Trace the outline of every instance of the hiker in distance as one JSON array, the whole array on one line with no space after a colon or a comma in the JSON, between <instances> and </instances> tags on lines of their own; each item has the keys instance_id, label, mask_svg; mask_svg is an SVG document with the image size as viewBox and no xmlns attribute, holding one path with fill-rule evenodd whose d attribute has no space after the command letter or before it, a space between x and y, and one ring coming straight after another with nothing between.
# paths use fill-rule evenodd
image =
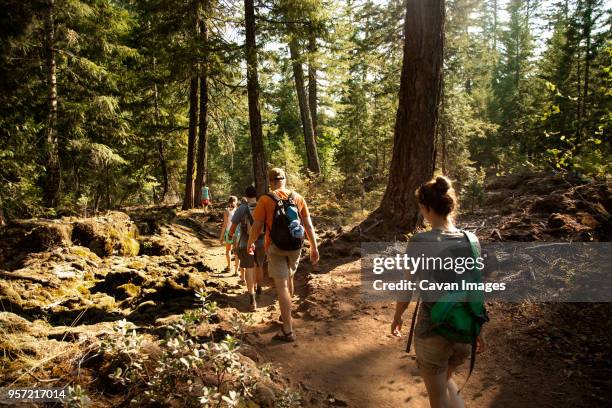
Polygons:
<instances>
[{"instance_id":1,"label":"hiker in distance","mask_svg":"<svg viewBox=\"0 0 612 408\"><path fill-rule=\"evenodd\" d=\"M250 310L255 311L257 307L256 295L261 295L261 282L257 280L261 274L265 258L264 241L264 233L260 234L259 238L255 242L255 250L253 254L249 254L247 243L249 236L248 232L255 221L252 214L257 204L255 187L249 186L245 190L246 202L241 204L235 212L231 220L230 236L233 236L235 231L239 228L240 234L238 241L236 254L238 256L241 268L245 268L245 276L247 291L250 301Z\"/></svg>"},{"instance_id":2,"label":"hiker in distance","mask_svg":"<svg viewBox=\"0 0 612 408\"><path fill-rule=\"evenodd\" d=\"M310 243L310 259L313 266L319 262L319 256L315 233L306 203L303 197L299 194L286 188L286 181L285 172L279 168L272 168L268 174L270 192L260 197L253 213L254 222L250 232L247 245L252 254L255 250L255 244L265 224L265 246L268 259L268 274L274 281L281 311L282 326L280 332L275 335L274 339L290 342L294 342L296 337L293 331L291 311L294 288L293 278L298 266L305 233Z\"/></svg>"},{"instance_id":3,"label":"hiker in distance","mask_svg":"<svg viewBox=\"0 0 612 408\"><path fill-rule=\"evenodd\" d=\"M452 378L453 372L466 361L472 351L472 358L470 362L470 374L473 367L475 354L483 351L485 345L479 328L488 320L481 297L472 302L434 302L426 301L418 302L415 311L416 325L414 329L414 338L416 358L419 369L427 390L431 408L461 408L465 406L458 389ZM439 176L419 186L416 192L420 212L427 223L431 226L431 230L413 235L407 249L410 253L410 243L437 242L441 245L457 248L459 253L474 258L480 254L480 246L476 237L471 233L457 229L453 222L453 214L458 205L454 190L449 179L443 176ZM394 319L391 328L392 334L399 337L402 324L402 315L408 307L409 302L397 302ZM466 323L467 331L460 332L447 320L454 311L475 320ZM425 271L426 276L420 276L420 279L428 279L445 274L455 274L453 270L448 271ZM439 312L450 303L454 303L451 312ZM409 349L413 333L411 328L408 344ZM480 276L480 270L474 269L472 273ZM473 308L469 312L460 308ZM453 275L448 279L456 279ZM462 278L466 278L467 272Z\"/></svg>"},{"instance_id":4,"label":"hiker in distance","mask_svg":"<svg viewBox=\"0 0 612 408\"><path fill-rule=\"evenodd\" d=\"M202 185L201 194L201 205L205 212L208 212L209 208L209 206L211 203L211 197L209 189L209 187L205 184Z\"/></svg>"},{"instance_id":5,"label":"hiker in distance","mask_svg":"<svg viewBox=\"0 0 612 408\"><path fill-rule=\"evenodd\" d=\"M233 237L230 233L231 224L231 220L237 207L238 200L236 196L230 196L227 201L227 205L224 211L223 220L219 239L221 243L225 245L225 253L227 265L225 272L231 272L231 259L233 243ZM239 262L238 257L235 257L234 268L235 266L235 276L238 276Z\"/></svg>"}]
</instances>

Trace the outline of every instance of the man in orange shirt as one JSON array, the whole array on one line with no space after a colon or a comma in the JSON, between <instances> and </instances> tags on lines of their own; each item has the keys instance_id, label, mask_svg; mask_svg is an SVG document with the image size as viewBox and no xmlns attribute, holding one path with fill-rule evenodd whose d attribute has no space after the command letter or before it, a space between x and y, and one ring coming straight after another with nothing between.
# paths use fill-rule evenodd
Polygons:
<instances>
[{"instance_id":1,"label":"man in orange shirt","mask_svg":"<svg viewBox=\"0 0 612 408\"><path fill-rule=\"evenodd\" d=\"M254 244L265 224L265 247L268 260L268 273L274 280L280 307L283 326L278 334L273 338L290 342L295 341L295 334L293 333L291 311L292 306L291 299L293 295L293 277L300 261L301 248L289 250L279 248L273 241L271 234L274 219L277 206L282 206L284 201L289 201L297 207L299 218L298 224L301 222L310 244L310 258L313 265L318 263L319 257L315 232L310 217L307 205L302 196L286 188L286 179L284 171L279 168L272 168L268 174L271 192L266 195L261 196L253 213L254 221L250 231L247 246L250 251L254 250Z\"/></svg>"}]
</instances>

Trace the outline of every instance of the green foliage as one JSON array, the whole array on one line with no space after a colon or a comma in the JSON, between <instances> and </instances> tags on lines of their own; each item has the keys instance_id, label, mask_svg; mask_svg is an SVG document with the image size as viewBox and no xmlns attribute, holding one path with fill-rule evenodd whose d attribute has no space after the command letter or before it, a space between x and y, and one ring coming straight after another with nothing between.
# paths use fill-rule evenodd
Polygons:
<instances>
[{"instance_id":1,"label":"green foliage","mask_svg":"<svg viewBox=\"0 0 612 408\"><path fill-rule=\"evenodd\" d=\"M280 167L284 169L286 173L288 186L299 191L300 191L304 188L302 171L304 164L302 158L298 153L294 143L285 135L276 149L273 150L270 160L273 167Z\"/></svg>"},{"instance_id":2,"label":"green foliage","mask_svg":"<svg viewBox=\"0 0 612 408\"><path fill-rule=\"evenodd\" d=\"M246 186L253 183L248 108L244 76L243 4L239 2L196 2L174 0L114 1L55 0L55 60L57 67L57 119L54 126L60 165L59 201L54 209L43 207L44 180L49 168L46 155L49 83L46 66L45 2L6 1L0 40L0 212L7 218L44 215L85 214L127 205L179 202L185 186L190 77L207 60L208 78L208 183L216 203L231 194L240 196ZM495 172L548 168L599 177L610 172L612 121L610 19L603 0L572 0L555 3L523 0L447 0L446 5L444 84L437 139L437 167L455 179L459 188L468 188L474 174L494 166ZM400 0L377 1L285 0L264 5L256 2L261 116L268 164L286 167L292 186L304 192L312 185L305 170L306 154L292 68L286 43L291 36L297 39L305 74L310 66L317 69L317 147L323 175L315 180L336 194L361 202L384 188L391 159L403 47L404 2ZM196 19L210 21L206 45L196 28ZM352 213L368 211L370 203ZM309 49L313 33L315 48Z\"/></svg>"},{"instance_id":3,"label":"green foliage","mask_svg":"<svg viewBox=\"0 0 612 408\"><path fill-rule=\"evenodd\" d=\"M232 327L239 338L230 336L218 341L212 340L203 342L197 335L198 326L209 324L211 319L216 313L217 304L209 301L207 293L199 290L196 295L201 304L199 308L185 313L179 320L169 326L167 338L159 343L159 348L154 347L156 355L151 355L152 344L146 340L144 335L139 334L124 320L116 324L114 333L103 341L100 350L103 355L113 358L115 369L109 376L112 381L123 386L132 397L132 404L164 405L181 400L181 406L222 407L232 407L244 404L252 398L258 378L250 367L243 362L239 353L241 341L244 331L252 322L249 315L240 315L231 322ZM280 400L283 406L294 406L293 399L283 396ZM265 368L260 375L267 376Z\"/></svg>"}]
</instances>

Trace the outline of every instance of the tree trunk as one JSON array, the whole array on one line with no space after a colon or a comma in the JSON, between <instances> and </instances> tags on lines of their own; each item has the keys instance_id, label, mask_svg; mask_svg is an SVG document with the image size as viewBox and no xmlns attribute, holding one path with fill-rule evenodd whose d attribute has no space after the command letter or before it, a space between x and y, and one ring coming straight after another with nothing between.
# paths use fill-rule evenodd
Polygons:
<instances>
[{"instance_id":1,"label":"tree trunk","mask_svg":"<svg viewBox=\"0 0 612 408\"><path fill-rule=\"evenodd\" d=\"M197 138L198 124L198 86L199 80L198 75L199 73L197 60L192 60L191 65L190 93L189 98L189 124L188 145L184 200L182 208L186 210L194 207L194 158L195 146ZM194 34L197 38L200 32L198 13L197 2L194 6L194 12L195 18L194 25L195 29Z\"/></svg>"},{"instance_id":2,"label":"tree trunk","mask_svg":"<svg viewBox=\"0 0 612 408\"><path fill-rule=\"evenodd\" d=\"M421 184L431 178L433 173L435 140L442 81L441 74L443 59L445 0L407 0L405 26L404 52L399 95L399 102L395 126L393 151L388 184L382 200L381 210L386 222L406 231L412 231L418 224L418 205L414 193Z\"/></svg>"},{"instance_id":3,"label":"tree trunk","mask_svg":"<svg viewBox=\"0 0 612 408\"><path fill-rule=\"evenodd\" d=\"M588 120L588 97L590 76L591 54L591 45L592 39L591 37L593 25L593 0L587 0L583 24L584 24L583 36L586 42L585 46L584 65L584 75L582 103L581 115ZM583 139L584 125L582 122L578 122L577 143L579 145Z\"/></svg>"},{"instance_id":4,"label":"tree trunk","mask_svg":"<svg viewBox=\"0 0 612 408\"><path fill-rule=\"evenodd\" d=\"M194 168L194 156L195 144L197 136L197 123L198 101L198 78L196 68L194 64L192 76L190 83L189 124L188 144L185 186L185 192L182 210L185 210L193 208L194 202L193 178Z\"/></svg>"},{"instance_id":5,"label":"tree trunk","mask_svg":"<svg viewBox=\"0 0 612 408\"><path fill-rule=\"evenodd\" d=\"M289 45L293 69L295 85L298 98L299 107L305 142L307 156L308 168L313 174L320 174L320 167L311 114L307 95L306 94L304 76L302 65L299 52L297 37L292 36Z\"/></svg>"},{"instance_id":6,"label":"tree trunk","mask_svg":"<svg viewBox=\"0 0 612 408\"><path fill-rule=\"evenodd\" d=\"M159 201L161 203L165 202L168 193L169 181L167 163L165 158L164 147L164 142L161 137L158 142L158 154L159 162L162 173L162 192ZM159 101L158 88L157 83L154 83L154 118L157 135L159 138L159 127L161 122L161 118L159 106ZM156 59L154 56L153 61L153 71L156 72Z\"/></svg>"},{"instance_id":7,"label":"tree trunk","mask_svg":"<svg viewBox=\"0 0 612 408\"><path fill-rule=\"evenodd\" d=\"M58 137L55 128L57 117L57 85L55 51L55 22L54 18L55 10L55 0L47 0L47 10L45 16L44 26L45 32L45 53L47 73L47 85L48 89L47 106L48 104L46 125L44 131L44 154L45 174L42 179L43 201L46 207L55 207L58 203L60 194L61 182L61 169L59 155Z\"/></svg>"},{"instance_id":8,"label":"tree trunk","mask_svg":"<svg viewBox=\"0 0 612 408\"><path fill-rule=\"evenodd\" d=\"M498 4L497 0L493 0L493 13L494 11L493 18L494 19L493 26L493 49L496 56L497 53L497 41L498 19Z\"/></svg>"},{"instance_id":9,"label":"tree trunk","mask_svg":"<svg viewBox=\"0 0 612 408\"><path fill-rule=\"evenodd\" d=\"M204 18L201 24L201 45L204 49L203 55L204 55L200 68L200 95L199 118L199 132L197 158L197 169L195 189L196 207L201 207L201 202L200 198L203 184L207 182L206 177L208 170L207 156L208 146L207 130L208 124L208 51L208 27L207 14L209 10L208 5L208 0L204 0Z\"/></svg>"},{"instance_id":10,"label":"tree trunk","mask_svg":"<svg viewBox=\"0 0 612 408\"><path fill-rule=\"evenodd\" d=\"M160 199L160 203L164 203L167 197L169 186L169 177L167 165L165 157L164 144L164 140L159 140L158 145L158 150L160 165L162 173L162 179L163 183L162 186L163 190Z\"/></svg>"},{"instance_id":11,"label":"tree trunk","mask_svg":"<svg viewBox=\"0 0 612 408\"><path fill-rule=\"evenodd\" d=\"M255 15L254 0L244 0L245 10L246 48L248 102L249 108L249 121L251 136L252 161L255 184L258 196L265 194L268 190L268 185L266 171L267 164L264 147L263 135L261 117L259 102L259 88L257 60Z\"/></svg>"},{"instance_id":12,"label":"tree trunk","mask_svg":"<svg viewBox=\"0 0 612 408\"><path fill-rule=\"evenodd\" d=\"M313 132L317 141L319 136L318 127L317 98L317 71L316 54L317 50L316 37L315 31L311 29L309 34L308 51L309 60L308 63L308 95L313 131Z\"/></svg>"}]
</instances>

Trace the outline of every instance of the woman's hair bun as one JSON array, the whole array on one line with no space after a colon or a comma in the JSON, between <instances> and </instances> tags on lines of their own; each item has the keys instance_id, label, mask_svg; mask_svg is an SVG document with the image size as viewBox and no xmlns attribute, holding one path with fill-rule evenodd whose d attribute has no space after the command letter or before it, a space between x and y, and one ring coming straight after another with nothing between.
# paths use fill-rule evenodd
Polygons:
<instances>
[{"instance_id":1,"label":"woman's hair bun","mask_svg":"<svg viewBox=\"0 0 612 408\"><path fill-rule=\"evenodd\" d=\"M435 188L441 192L443 194L447 192L451 187L451 182L447 177L441 176L437 176L435 180L435 185L434 183Z\"/></svg>"},{"instance_id":2,"label":"woman's hair bun","mask_svg":"<svg viewBox=\"0 0 612 408\"><path fill-rule=\"evenodd\" d=\"M419 203L433 210L440 215L445 216L452 213L457 208L457 199L450 179L441 175L421 185L416 191L416 196Z\"/></svg>"}]
</instances>

